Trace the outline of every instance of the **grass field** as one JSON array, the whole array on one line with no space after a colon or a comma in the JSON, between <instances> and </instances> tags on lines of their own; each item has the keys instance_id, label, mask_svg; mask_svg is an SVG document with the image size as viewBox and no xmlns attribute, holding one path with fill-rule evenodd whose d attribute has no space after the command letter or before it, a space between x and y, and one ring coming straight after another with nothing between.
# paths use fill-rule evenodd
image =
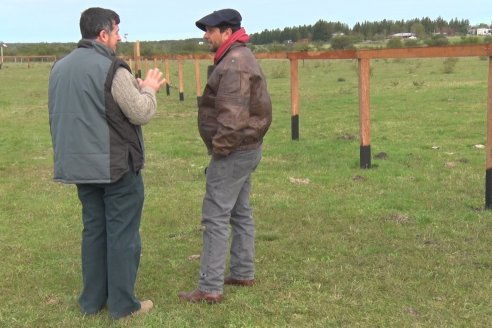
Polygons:
<instances>
[{"instance_id":1,"label":"grass field","mask_svg":"<svg viewBox=\"0 0 492 328\"><path fill-rule=\"evenodd\" d=\"M253 178L252 200L257 227L257 285L253 288L225 287L226 302L218 305L186 304L177 299L178 291L196 288L199 263L195 256L201 252L200 208L204 189L203 171L209 160L196 128L196 104L192 62L185 64L185 101L180 101L174 86L169 97L164 91L158 94L159 108L156 118L144 128L147 156L145 173L146 201L141 229L143 250L136 291L139 297L153 299L156 308L148 316L113 322L106 311L93 317L81 317L77 303L81 285L80 261L81 209L73 186L52 183L52 155L47 108L48 64L6 64L0 71L0 209L1 294L0 323L2 327L446 327L489 327L492 319L492 212L484 210L485 150L475 147L486 142L487 80L488 61L481 58L460 58L452 67L443 59L375 60L371 62L371 140L373 169L359 169L357 65L353 60L299 62L300 90L300 141L291 141L289 61L262 60L274 106L274 119L264 145L264 158ZM177 73L170 80L177 86Z\"/></svg>"}]
</instances>

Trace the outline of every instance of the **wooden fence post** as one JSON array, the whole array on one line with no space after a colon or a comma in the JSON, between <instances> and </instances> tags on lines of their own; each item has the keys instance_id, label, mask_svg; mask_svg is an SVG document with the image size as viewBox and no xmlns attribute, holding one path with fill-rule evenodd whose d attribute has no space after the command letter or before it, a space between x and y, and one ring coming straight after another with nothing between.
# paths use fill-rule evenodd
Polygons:
<instances>
[{"instance_id":1,"label":"wooden fence post","mask_svg":"<svg viewBox=\"0 0 492 328\"><path fill-rule=\"evenodd\" d=\"M292 140L299 140L299 92L298 69L298 58L290 58L291 78L291 136Z\"/></svg>"},{"instance_id":2,"label":"wooden fence post","mask_svg":"<svg viewBox=\"0 0 492 328\"><path fill-rule=\"evenodd\" d=\"M359 74L359 111L360 133L360 168L371 168L370 123L370 60L367 58L358 58Z\"/></svg>"},{"instance_id":3,"label":"wooden fence post","mask_svg":"<svg viewBox=\"0 0 492 328\"><path fill-rule=\"evenodd\" d=\"M488 90L487 113L487 140L486 151L487 149L486 158L486 168L485 191L485 205L486 209L492 209L492 57L489 57L488 82Z\"/></svg>"},{"instance_id":4,"label":"wooden fence post","mask_svg":"<svg viewBox=\"0 0 492 328\"><path fill-rule=\"evenodd\" d=\"M167 58L165 58L164 61L165 76L166 80L166 93L168 97L170 94L170 79L169 66L169 62Z\"/></svg>"},{"instance_id":5,"label":"wooden fence post","mask_svg":"<svg viewBox=\"0 0 492 328\"><path fill-rule=\"evenodd\" d=\"M179 99L180 101L184 101L184 90L183 71L183 60L184 59L180 58L178 60L178 69L179 87Z\"/></svg>"},{"instance_id":6,"label":"wooden fence post","mask_svg":"<svg viewBox=\"0 0 492 328\"><path fill-rule=\"evenodd\" d=\"M140 48L140 44L138 40L137 40L134 45L134 49L135 67L135 75L137 78L141 78L141 67Z\"/></svg>"},{"instance_id":7,"label":"wooden fence post","mask_svg":"<svg viewBox=\"0 0 492 328\"><path fill-rule=\"evenodd\" d=\"M201 88L200 69L200 60L197 58L194 59L195 67L195 74L196 88L196 92L197 98L198 100L201 96L201 92L202 92Z\"/></svg>"}]
</instances>

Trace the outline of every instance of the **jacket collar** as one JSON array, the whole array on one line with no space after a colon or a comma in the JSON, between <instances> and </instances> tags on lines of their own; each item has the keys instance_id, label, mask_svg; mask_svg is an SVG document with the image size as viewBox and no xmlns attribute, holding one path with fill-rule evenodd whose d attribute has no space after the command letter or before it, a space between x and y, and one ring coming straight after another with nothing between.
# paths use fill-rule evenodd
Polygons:
<instances>
[{"instance_id":1,"label":"jacket collar","mask_svg":"<svg viewBox=\"0 0 492 328\"><path fill-rule=\"evenodd\" d=\"M80 48L92 48L96 50L96 51L109 58L111 58L115 56L115 52L101 43L95 40L89 39L82 39L78 42L77 47Z\"/></svg>"}]
</instances>

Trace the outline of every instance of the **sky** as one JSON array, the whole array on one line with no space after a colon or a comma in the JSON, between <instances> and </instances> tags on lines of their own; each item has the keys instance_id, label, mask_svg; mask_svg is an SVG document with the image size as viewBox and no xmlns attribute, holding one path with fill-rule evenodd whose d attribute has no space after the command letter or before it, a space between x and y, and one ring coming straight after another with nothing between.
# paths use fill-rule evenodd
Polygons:
<instances>
[{"instance_id":1,"label":"sky","mask_svg":"<svg viewBox=\"0 0 492 328\"><path fill-rule=\"evenodd\" d=\"M404 20L427 17L434 19L440 17L448 21L452 19L468 19L472 25L483 23L488 25L492 24L492 1L484 0L355 0L245 0L239 1L163 0L100 0L96 1L78 0L1 0L0 9L0 40L6 43L77 42L80 38L79 21L81 12L85 9L94 6L108 8L117 12L120 17L120 33L124 41L143 41L176 40L202 37L204 33L195 26L195 21L215 10L226 8L238 9L243 18L242 25L249 34L268 30L305 25L313 25L320 20L345 23L351 28L358 22L389 20Z\"/></svg>"}]
</instances>

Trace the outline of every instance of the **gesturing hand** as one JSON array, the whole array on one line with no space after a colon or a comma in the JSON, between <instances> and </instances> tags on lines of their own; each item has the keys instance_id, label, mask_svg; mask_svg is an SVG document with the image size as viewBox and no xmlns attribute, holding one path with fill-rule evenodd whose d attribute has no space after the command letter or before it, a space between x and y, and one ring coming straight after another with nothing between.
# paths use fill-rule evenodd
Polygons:
<instances>
[{"instance_id":1,"label":"gesturing hand","mask_svg":"<svg viewBox=\"0 0 492 328\"><path fill-rule=\"evenodd\" d=\"M154 68L147 71L145 79L143 80L139 78L137 80L139 84L140 88L147 87L149 87L157 91L161 88L162 85L166 83L166 79L164 77L163 79L163 74L158 68Z\"/></svg>"}]
</instances>

